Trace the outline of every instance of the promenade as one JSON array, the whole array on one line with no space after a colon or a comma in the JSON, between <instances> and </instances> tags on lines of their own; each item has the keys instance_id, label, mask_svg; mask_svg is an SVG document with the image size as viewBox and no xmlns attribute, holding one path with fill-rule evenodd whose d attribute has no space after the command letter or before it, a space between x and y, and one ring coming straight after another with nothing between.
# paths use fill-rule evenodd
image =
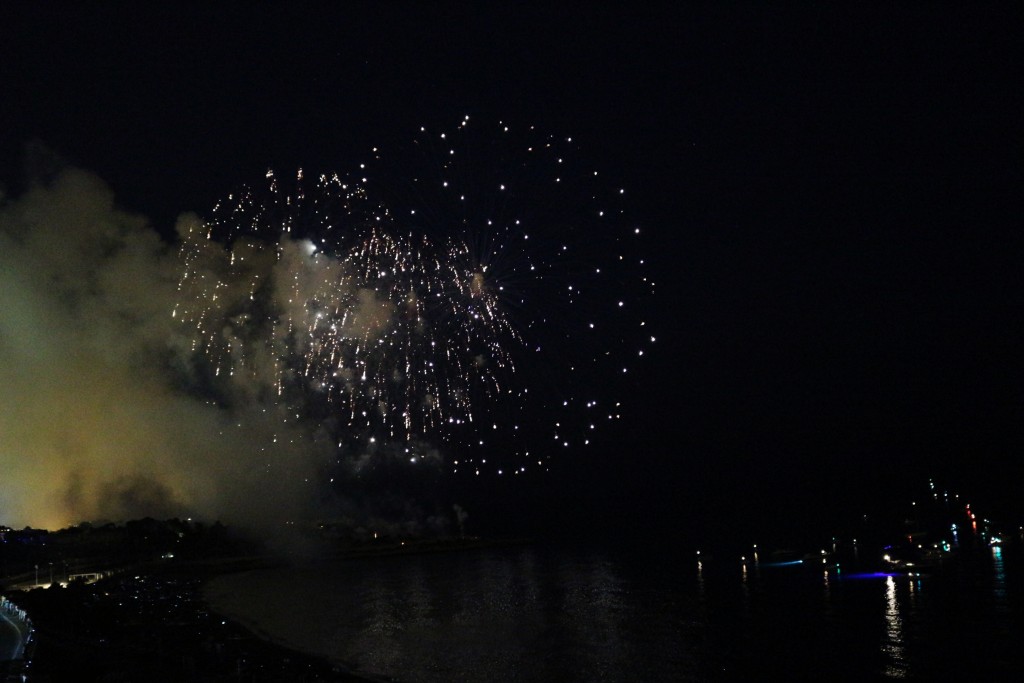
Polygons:
<instances>
[{"instance_id":1,"label":"promenade","mask_svg":"<svg viewBox=\"0 0 1024 683\"><path fill-rule=\"evenodd\" d=\"M27 638L30 628L23 611L5 598L0 597L0 662L15 660L22 658Z\"/></svg>"}]
</instances>

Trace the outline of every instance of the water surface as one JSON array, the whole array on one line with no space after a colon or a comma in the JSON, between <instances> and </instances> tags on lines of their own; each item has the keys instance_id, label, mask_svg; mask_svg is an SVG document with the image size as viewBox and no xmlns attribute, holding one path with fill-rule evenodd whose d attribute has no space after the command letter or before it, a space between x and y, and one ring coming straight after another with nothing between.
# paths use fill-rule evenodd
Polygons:
<instances>
[{"instance_id":1,"label":"water surface","mask_svg":"<svg viewBox=\"0 0 1024 683\"><path fill-rule=\"evenodd\" d=\"M670 557L654 549L606 551L525 546L441 554L349 560L298 569L268 569L218 578L207 587L213 606L248 623L268 637L305 651L323 655L356 671L403 681L664 681L745 679L775 675L817 679L854 678L860 680L1009 677L1024 665L1018 642L1021 613L1018 554L1014 549L981 549L932 576L842 573L810 563L774 567L765 563Z\"/></svg>"}]
</instances>

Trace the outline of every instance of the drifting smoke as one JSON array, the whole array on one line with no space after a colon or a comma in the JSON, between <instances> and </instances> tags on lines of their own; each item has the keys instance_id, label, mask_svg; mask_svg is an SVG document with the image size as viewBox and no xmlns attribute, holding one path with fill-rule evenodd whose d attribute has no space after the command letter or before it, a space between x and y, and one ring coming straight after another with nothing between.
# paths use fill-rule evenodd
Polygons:
<instances>
[{"instance_id":1,"label":"drifting smoke","mask_svg":"<svg viewBox=\"0 0 1024 683\"><path fill-rule=\"evenodd\" d=\"M180 267L176 254L142 218L116 209L112 192L99 178L79 170L68 170L0 207L0 380L4 393L0 422L0 519L5 524L55 528L87 520L153 516L194 515L248 525L279 522L300 514L317 498L313 489L316 472L330 451L318 436L287 420L275 403L250 400L216 405L188 390L188 341L170 315L176 300ZM253 468L253 459L263 450L266 467ZM179 233L196 220L182 217Z\"/></svg>"}]
</instances>

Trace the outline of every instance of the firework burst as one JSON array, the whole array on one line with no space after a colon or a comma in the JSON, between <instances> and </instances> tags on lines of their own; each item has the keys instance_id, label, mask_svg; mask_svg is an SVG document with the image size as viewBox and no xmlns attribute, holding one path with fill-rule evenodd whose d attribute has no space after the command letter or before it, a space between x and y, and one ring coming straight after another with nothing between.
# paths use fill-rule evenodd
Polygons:
<instances>
[{"instance_id":1,"label":"firework burst","mask_svg":"<svg viewBox=\"0 0 1024 683\"><path fill-rule=\"evenodd\" d=\"M543 462L551 449L531 449L524 432L550 431L561 447L595 429L594 410L606 403L597 387L610 386L609 373L623 372L621 347L639 338L640 322L624 317L626 300L651 290L630 250L639 230L624 223L622 189L605 187L599 173L570 172L567 158L573 141L540 136L531 130L518 135L502 124L474 133L467 116L452 132L419 131L408 154L387 155L377 148L355 176L321 175L311 183L301 172L286 184L268 171L265 189L244 189L216 206L209 221L193 224L182 234L180 296L174 316L194 331L192 349L199 372L215 390L281 403L333 425L339 441L420 443L437 439L459 446L452 465L478 471L490 455L493 464L514 453L521 461L495 468L522 471L528 462ZM551 428L538 429L537 419L550 420Z\"/></svg>"}]
</instances>

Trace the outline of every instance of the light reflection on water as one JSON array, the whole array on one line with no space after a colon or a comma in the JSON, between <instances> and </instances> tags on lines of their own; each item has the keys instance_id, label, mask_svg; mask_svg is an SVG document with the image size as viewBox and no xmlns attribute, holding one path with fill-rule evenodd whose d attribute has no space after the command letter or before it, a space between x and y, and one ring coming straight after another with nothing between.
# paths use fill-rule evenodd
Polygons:
<instances>
[{"instance_id":1,"label":"light reflection on water","mask_svg":"<svg viewBox=\"0 0 1024 683\"><path fill-rule=\"evenodd\" d=\"M404 681L627 681L748 680L779 672L793 678L923 678L950 673L967 660L979 676L979 662L997 674L1021 668L1021 655L1012 647L1015 569L996 548L975 567L934 577L881 574L856 574L798 564L777 566L705 559L676 562L660 557L521 548L351 561L307 569L274 569L223 577L212 582L210 592L215 605L229 614L251 617L265 633L294 647L327 656L356 670Z\"/></svg>"},{"instance_id":2,"label":"light reflection on water","mask_svg":"<svg viewBox=\"0 0 1024 683\"><path fill-rule=\"evenodd\" d=\"M900 678L905 677L906 671L904 660L904 651L903 644L902 623L896 591L896 584L894 576L888 576L885 583L885 593L886 607L885 611L886 637L881 649L888 658L885 673L887 677Z\"/></svg>"},{"instance_id":3,"label":"light reflection on water","mask_svg":"<svg viewBox=\"0 0 1024 683\"><path fill-rule=\"evenodd\" d=\"M996 546L991 548L993 575L993 593L996 610L1002 613L1009 612L1009 606L1007 600L1006 579L1002 551L1002 547Z\"/></svg>"}]
</instances>

